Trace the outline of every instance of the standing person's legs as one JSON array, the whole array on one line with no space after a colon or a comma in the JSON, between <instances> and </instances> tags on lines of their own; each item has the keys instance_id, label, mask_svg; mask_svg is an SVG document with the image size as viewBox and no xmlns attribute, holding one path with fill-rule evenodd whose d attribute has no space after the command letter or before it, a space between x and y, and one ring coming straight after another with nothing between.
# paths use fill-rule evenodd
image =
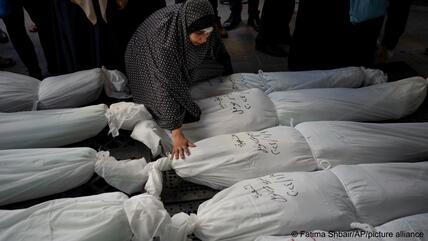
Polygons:
<instances>
[{"instance_id":1,"label":"standing person's legs","mask_svg":"<svg viewBox=\"0 0 428 241\"><path fill-rule=\"evenodd\" d=\"M287 52L277 46L279 44L290 44L291 38L289 24L293 15L295 6L295 0L283 0L279 1L273 0L265 0L262 12L260 29L259 33L256 38L256 49L271 55L283 57L287 56Z\"/></svg>"},{"instance_id":2,"label":"standing person's legs","mask_svg":"<svg viewBox=\"0 0 428 241\"><path fill-rule=\"evenodd\" d=\"M39 64L35 50L32 42L27 34L25 25L24 16L24 12L22 2L18 0L10 2L11 11L10 11L9 15L3 18L7 30L9 34L10 39L18 54L24 64L27 68L30 76L40 79L42 78L41 70Z\"/></svg>"},{"instance_id":3,"label":"standing person's legs","mask_svg":"<svg viewBox=\"0 0 428 241\"><path fill-rule=\"evenodd\" d=\"M220 17L218 13L218 0L209 0L212 6L214 11L214 15L216 16L217 20L216 22L217 28L222 39L223 38L227 38L228 36L227 32L224 28L221 22Z\"/></svg>"},{"instance_id":4,"label":"standing person's legs","mask_svg":"<svg viewBox=\"0 0 428 241\"><path fill-rule=\"evenodd\" d=\"M42 48L47 62L47 66L49 73L54 75L58 73L58 64L56 55L54 47L55 46L54 42L53 31L51 23L51 6L49 0L40 0L36 1L32 0L23 0L24 7L37 27L39 37Z\"/></svg>"},{"instance_id":5,"label":"standing person's legs","mask_svg":"<svg viewBox=\"0 0 428 241\"><path fill-rule=\"evenodd\" d=\"M346 30L349 23L349 1L337 0L324 1L316 0L299 0L299 6L293 36L290 45L288 61L289 70L296 71L320 69L327 69L336 68L349 65L343 57L347 57L347 45Z\"/></svg>"},{"instance_id":6,"label":"standing person's legs","mask_svg":"<svg viewBox=\"0 0 428 241\"><path fill-rule=\"evenodd\" d=\"M384 34L380 45L376 52L375 62L380 63L386 62L393 57L393 51L397 45L399 41L402 34L404 33L411 6L412 0L390 0L389 5L387 11L387 16L384 30Z\"/></svg>"},{"instance_id":7,"label":"standing person's legs","mask_svg":"<svg viewBox=\"0 0 428 241\"><path fill-rule=\"evenodd\" d=\"M243 0L230 0L230 5L231 13L229 17L224 23L223 25L226 30L230 30L235 28L239 25L241 21L242 1Z\"/></svg>"},{"instance_id":8,"label":"standing person's legs","mask_svg":"<svg viewBox=\"0 0 428 241\"><path fill-rule=\"evenodd\" d=\"M259 0L248 0L248 19L247 24L251 26L257 31L259 31L260 25L260 20L258 7L259 5ZM283 1L278 1L280 2L284 1L282 0Z\"/></svg>"},{"instance_id":9,"label":"standing person's legs","mask_svg":"<svg viewBox=\"0 0 428 241\"><path fill-rule=\"evenodd\" d=\"M382 41L382 45L389 50L393 50L397 45L402 34L404 33L411 6L412 0L390 0L390 1L387 13L387 22L386 20L384 35Z\"/></svg>"}]
</instances>

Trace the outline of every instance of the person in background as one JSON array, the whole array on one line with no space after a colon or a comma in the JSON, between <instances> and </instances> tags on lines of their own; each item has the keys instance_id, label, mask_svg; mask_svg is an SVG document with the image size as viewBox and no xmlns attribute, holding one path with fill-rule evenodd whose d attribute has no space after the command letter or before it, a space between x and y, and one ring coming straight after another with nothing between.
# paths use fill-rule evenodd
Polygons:
<instances>
[{"instance_id":1,"label":"person in background","mask_svg":"<svg viewBox=\"0 0 428 241\"><path fill-rule=\"evenodd\" d=\"M117 69L124 71L125 67L124 60L124 53L129 40L136 29L150 14L166 5L164 0L57 0L46 0L51 3L50 14L51 19L50 24L53 34L53 46L58 64L58 74L65 74L82 70L104 66L109 69Z\"/></svg>"},{"instance_id":2,"label":"person in background","mask_svg":"<svg viewBox=\"0 0 428 241\"><path fill-rule=\"evenodd\" d=\"M386 21L385 23L383 36L379 46L376 51L375 60L376 63L381 63L388 62L392 58L394 50L396 47L401 37L405 30L410 10L411 5L414 0L389 0L389 5L387 11Z\"/></svg>"},{"instance_id":3,"label":"person in background","mask_svg":"<svg viewBox=\"0 0 428 241\"><path fill-rule=\"evenodd\" d=\"M195 82L204 80L224 74L232 74L232 69L229 56L225 49L217 32L213 31L216 19L210 3L206 0L189 0L182 4L176 4L159 10L146 19L139 27L129 42L125 55L126 73L128 77L131 91L135 102L144 104L151 113L160 127L171 130L173 145L172 158L185 158L186 155L190 155L189 147L195 146L188 140L182 130L182 124L199 120L202 111L193 101L190 94L190 85Z\"/></svg>"},{"instance_id":4,"label":"person in background","mask_svg":"<svg viewBox=\"0 0 428 241\"><path fill-rule=\"evenodd\" d=\"M229 1L231 13L228 19L224 22L223 27L227 30L231 30L235 28L241 23L242 1L243 0L231 0ZM260 20L258 7L259 3L259 0L248 0L248 19L247 24L251 26L257 31L259 31Z\"/></svg>"},{"instance_id":5,"label":"person in background","mask_svg":"<svg viewBox=\"0 0 428 241\"><path fill-rule=\"evenodd\" d=\"M295 6L295 0L283 0L279 1L275 0L265 0L262 11L260 29L255 41L256 42L255 46L256 50L260 51L273 56L282 57L286 57L289 56L287 52L278 45L289 45L291 41L290 29L289 25L293 15Z\"/></svg>"},{"instance_id":6,"label":"person in background","mask_svg":"<svg viewBox=\"0 0 428 241\"><path fill-rule=\"evenodd\" d=\"M26 0L8 0L9 11L6 16L2 17L11 41L14 47L22 61L27 68L30 76L38 79L42 79L42 73L34 46L27 33L24 18L24 7L33 21L40 27L39 35L40 41L48 63L48 68L50 68L57 63L50 57L51 50L48 40L49 36L45 28L47 19L46 18L47 13L46 10L48 7L38 1Z\"/></svg>"}]
</instances>

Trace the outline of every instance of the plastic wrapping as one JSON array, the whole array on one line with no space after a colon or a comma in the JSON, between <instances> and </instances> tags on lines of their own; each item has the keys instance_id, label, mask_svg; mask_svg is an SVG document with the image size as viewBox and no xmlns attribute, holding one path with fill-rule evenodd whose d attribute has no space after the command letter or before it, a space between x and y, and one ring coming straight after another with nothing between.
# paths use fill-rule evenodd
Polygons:
<instances>
[{"instance_id":1,"label":"plastic wrapping","mask_svg":"<svg viewBox=\"0 0 428 241\"><path fill-rule=\"evenodd\" d=\"M244 91L231 93L226 95L208 98L196 101L202 112L201 116L199 121L183 125L182 129L185 135L190 141L195 142L210 137L218 135L247 131L255 131L260 130L278 125L278 122L275 109L269 98L260 89L251 89ZM150 125L137 125L134 129L132 134L133 138L145 143L150 141L144 140L144 136L149 132L154 132L149 126L156 126L154 122ZM152 149L153 154L157 151ZM163 133L162 136L169 136Z\"/></svg>"},{"instance_id":2,"label":"plastic wrapping","mask_svg":"<svg viewBox=\"0 0 428 241\"><path fill-rule=\"evenodd\" d=\"M89 148L49 148L47 149L28 149L0 150L0 205L4 205L59 193L81 185L90 179L94 172L94 166L96 159L96 151Z\"/></svg>"},{"instance_id":3,"label":"plastic wrapping","mask_svg":"<svg viewBox=\"0 0 428 241\"><path fill-rule=\"evenodd\" d=\"M310 89L278 92L274 92L269 95L276 108L280 125L296 125L302 122L313 121L335 120L368 122L399 119L412 113L423 103L426 95L426 80L420 77L413 77L393 82L355 89L343 88Z\"/></svg>"},{"instance_id":4,"label":"plastic wrapping","mask_svg":"<svg viewBox=\"0 0 428 241\"><path fill-rule=\"evenodd\" d=\"M398 163L376 164L370 164L351 166L339 166L331 170L338 178L346 189L350 199L354 206L359 218L359 222L366 223L373 225L378 225L390 220L419 213L428 212L428 162L422 162L418 163Z\"/></svg>"},{"instance_id":5,"label":"plastic wrapping","mask_svg":"<svg viewBox=\"0 0 428 241\"><path fill-rule=\"evenodd\" d=\"M104 81L104 76L101 69L97 68L96 69L86 70L64 75L49 77L43 80L40 85L38 96L39 96L37 109L53 109L75 107L79 107L97 100L103 88Z\"/></svg>"},{"instance_id":6,"label":"plastic wrapping","mask_svg":"<svg viewBox=\"0 0 428 241\"><path fill-rule=\"evenodd\" d=\"M119 129L129 130L133 130L136 124L141 121L153 119L151 115L144 105L140 104L136 104L131 102L119 102L111 105L106 112L106 117L108 120L109 127L110 129L109 133L114 137L119 135Z\"/></svg>"},{"instance_id":7,"label":"plastic wrapping","mask_svg":"<svg viewBox=\"0 0 428 241\"><path fill-rule=\"evenodd\" d=\"M296 128L306 139L318 164L319 168L326 168L343 164L383 163L388 162L412 162L428 160L428 122L422 123L384 123L382 124L334 121L325 121L321 122L308 122L297 125Z\"/></svg>"},{"instance_id":8,"label":"plastic wrapping","mask_svg":"<svg viewBox=\"0 0 428 241\"><path fill-rule=\"evenodd\" d=\"M335 88L339 87L346 88L356 88L375 84L386 83L387 77L382 71L374 69L367 69L363 67L348 67L329 70L298 71L296 72L264 72L260 70L258 74L248 73L238 73L227 76L214 78L210 80L197 83L191 88L191 94L194 99L200 99L227 94L227 93L245 90L253 88L257 88L269 93L275 91L282 91L302 89L323 88Z\"/></svg>"},{"instance_id":9,"label":"plastic wrapping","mask_svg":"<svg viewBox=\"0 0 428 241\"><path fill-rule=\"evenodd\" d=\"M80 241L127 241L132 239L132 235L123 206L124 201L128 199L127 195L118 192L114 193L106 193L98 195L74 198L59 199L46 202L24 209L12 210L8 211L4 210L0 210L0 240L8 240L55 241L63 241L67 240Z\"/></svg>"},{"instance_id":10,"label":"plastic wrapping","mask_svg":"<svg viewBox=\"0 0 428 241\"><path fill-rule=\"evenodd\" d=\"M262 177L242 181L218 193L214 197L200 205L196 214L178 213L171 218L153 192L132 197L125 202L125 210L136 240L147 241L154 237L159 237L161 241L171 240L182 241L187 240L186 236L193 233L202 240L219 240L242 241L253 240L260 236L267 235L286 235L297 230L351 230L350 223L367 222L376 225L397 218L428 211L428 174L428 162L409 164L372 164L340 166L327 170L308 173L303 172L277 173Z\"/></svg>"},{"instance_id":11,"label":"plastic wrapping","mask_svg":"<svg viewBox=\"0 0 428 241\"><path fill-rule=\"evenodd\" d=\"M382 241L427 241L426 234L428 231L428 213L422 213L424 214L419 214L397 219L386 223L380 226L373 228L371 225L354 223L350 226L357 229L353 231L349 231L349 233L340 232L337 234L331 231L330 232L317 230L304 233L299 233L294 236L263 236L256 239L255 241L326 241L330 240L339 241L367 241L371 240ZM361 232L361 236L356 236L357 232L356 231L372 232L366 235ZM405 237L405 235L416 235L419 237ZM381 238L375 237L376 234L382 237ZM339 237L339 234L343 235L344 237ZM310 237L312 236L319 235L316 237ZM392 233L392 237L388 236ZM348 237L344 236L348 235Z\"/></svg>"},{"instance_id":12,"label":"plastic wrapping","mask_svg":"<svg viewBox=\"0 0 428 241\"><path fill-rule=\"evenodd\" d=\"M107 107L103 104L79 108L51 110L34 111L11 113L0 113L0 141L0 149L38 148L45 147L57 147L66 145L81 141L96 135L108 124L105 115Z\"/></svg>"},{"instance_id":13,"label":"plastic wrapping","mask_svg":"<svg viewBox=\"0 0 428 241\"><path fill-rule=\"evenodd\" d=\"M38 99L38 92L40 81L34 78L24 75L12 73L10 72L0 71L0 112L4 112L27 111L32 110L36 103Z\"/></svg>"},{"instance_id":14,"label":"plastic wrapping","mask_svg":"<svg viewBox=\"0 0 428 241\"><path fill-rule=\"evenodd\" d=\"M0 112L6 112L27 111L39 109L54 109L85 106L97 100L103 88L108 96L114 98L123 99L130 98L129 90L127 86L127 80L123 73L116 70L111 70L95 68L88 70L80 71L64 75L49 77L41 81L25 75L11 73L9 72L0 71Z\"/></svg>"}]
</instances>

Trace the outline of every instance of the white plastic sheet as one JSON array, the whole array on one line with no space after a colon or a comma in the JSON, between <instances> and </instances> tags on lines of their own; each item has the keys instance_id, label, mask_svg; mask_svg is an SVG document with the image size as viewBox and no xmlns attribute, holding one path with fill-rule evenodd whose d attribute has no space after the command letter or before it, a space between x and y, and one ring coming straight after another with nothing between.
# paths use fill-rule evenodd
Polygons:
<instances>
[{"instance_id":1,"label":"white plastic sheet","mask_svg":"<svg viewBox=\"0 0 428 241\"><path fill-rule=\"evenodd\" d=\"M4 112L27 111L32 110L38 98L38 92L40 81L34 78L27 76L4 71L0 71L0 112Z\"/></svg>"},{"instance_id":2,"label":"white plastic sheet","mask_svg":"<svg viewBox=\"0 0 428 241\"><path fill-rule=\"evenodd\" d=\"M424 241L428 240L426 236L428 233L428 213L423 213L393 220L375 228L372 227L366 224L359 225L355 224L351 224L351 227L355 228L360 227L364 228L346 232L341 231L336 234L332 231L327 232L318 230L304 233L299 233L296 237L288 236L263 236L256 239L256 241L325 241L329 240L340 241L367 241L371 240L378 241ZM358 237L353 237L351 236L357 234L356 231L363 231L367 232L367 236L363 232L359 232L364 236ZM418 235L418 237L407 237L404 235ZM348 235L350 236L341 238L338 234L344 235ZM371 236L375 234L384 235L379 237ZM392 237L388 236L392 233Z\"/></svg>"},{"instance_id":3,"label":"white plastic sheet","mask_svg":"<svg viewBox=\"0 0 428 241\"><path fill-rule=\"evenodd\" d=\"M201 204L198 209L197 215L193 214L189 215L182 213L177 214L170 218L159 201L153 196L146 194L135 196L125 202L125 209L132 229L138 240L149 240L154 236L160 236L161 241L172 240L181 241L187 235L193 233L202 240L252 240L263 234L286 234L296 230L301 230L305 228L330 230L335 228L350 229L348 224L356 220L351 203L347 197L346 192L333 174L329 171L311 173L278 173L259 178L242 181L218 193L211 199Z\"/></svg>"},{"instance_id":4,"label":"white plastic sheet","mask_svg":"<svg viewBox=\"0 0 428 241\"><path fill-rule=\"evenodd\" d=\"M111 133L113 137L119 136L119 129L129 130L133 130L136 124L141 121L153 119L151 115L144 105L140 104L136 104L131 102L119 102L111 105L106 112L106 117L107 117L110 130L109 133Z\"/></svg>"},{"instance_id":5,"label":"white plastic sheet","mask_svg":"<svg viewBox=\"0 0 428 241\"><path fill-rule=\"evenodd\" d=\"M202 112L201 117L199 121L183 125L182 128L185 135L190 141L195 142L210 137L224 134L235 133L245 131L255 131L260 130L278 125L278 120L274 106L268 97L260 89L252 89L243 91L230 93L225 95L208 98L196 101ZM154 155L159 154L160 147L157 141L161 140L163 146L165 151L170 151L171 145L170 133L161 129L152 121L146 121L145 123L137 124L134 129L131 136L135 139L147 145L152 151Z\"/></svg>"},{"instance_id":6,"label":"white plastic sheet","mask_svg":"<svg viewBox=\"0 0 428 241\"><path fill-rule=\"evenodd\" d=\"M199 121L183 125L183 131L188 139L194 142L205 138L223 134L234 133L244 131L254 131L275 126L278 124L275 108L269 98L259 89L244 90L246 91L235 92L220 96L199 100L195 102L200 108L202 113Z\"/></svg>"},{"instance_id":7,"label":"white plastic sheet","mask_svg":"<svg viewBox=\"0 0 428 241\"><path fill-rule=\"evenodd\" d=\"M116 192L84 197L59 199L46 202L40 204L26 209L12 210L8 211L4 210L0 210L0 240L8 241L17 240L46 241L126 241L131 240L132 235L123 206L124 201L128 199L126 195Z\"/></svg>"},{"instance_id":8,"label":"white plastic sheet","mask_svg":"<svg viewBox=\"0 0 428 241\"><path fill-rule=\"evenodd\" d=\"M125 210L132 229L137 240L149 240L157 235L162 240L186 240L186 236L193 233L199 238L206 241L215 240L253 240L262 235L285 235L297 230L349 230L351 223L366 222L377 225L396 218L427 212L428 194L428 162L408 164L372 164L339 166L332 169L315 172L303 172L277 173L262 177L242 181L218 193L211 199L201 204L196 214L179 213L170 218L159 199L149 193L158 194L149 189L147 194L132 197L125 202Z\"/></svg>"},{"instance_id":9,"label":"white plastic sheet","mask_svg":"<svg viewBox=\"0 0 428 241\"><path fill-rule=\"evenodd\" d=\"M372 225L379 225L389 220L420 213L428 212L428 162L422 162L418 163L396 163L374 164L366 164L351 166L337 166L331 170L339 179L345 188L355 208L359 218L359 222L368 223Z\"/></svg>"},{"instance_id":10,"label":"white plastic sheet","mask_svg":"<svg viewBox=\"0 0 428 241\"><path fill-rule=\"evenodd\" d=\"M382 71L373 69L368 69L361 67L348 67L329 70L300 71L296 72L264 72L260 70L258 74L246 73L238 73L223 77L218 77L210 80L197 83L191 89L191 94L194 99L199 99L226 94L232 92L245 90L253 88L258 88L266 92L292 90L314 88L334 88L332 87L354 88L387 82L387 77Z\"/></svg>"},{"instance_id":11,"label":"white plastic sheet","mask_svg":"<svg viewBox=\"0 0 428 241\"><path fill-rule=\"evenodd\" d=\"M397 119L401 118L414 112L424 101L426 94L426 80L420 77L414 77L394 82L370 86L356 89L342 88L310 89L278 92L274 92L269 95L277 110L279 122L283 125L296 125L302 122L311 121L333 120L352 121L379 121Z\"/></svg>"},{"instance_id":12,"label":"white plastic sheet","mask_svg":"<svg viewBox=\"0 0 428 241\"><path fill-rule=\"evenodd\" d=\"M411 162L428 160L428 122L422 123L390 123L384 124L366 123L333 121L324 121L320 122L308 122L297 125L296 128L305 137L320 168L324 168L341 164L385 163L386 162Z\"/></svg>"},{"instance_id":13,"label":"white plastic sheet","mask_svg":"<svg viewBox=\"0 0 428 241\"><path fill-rule=\"evenodd\" d=\"M256 88L260 89L264 91L269 88L266 84L264 80L261 75L257 74L247 73L236 73L231 75L225 76L220 76L206 81L202 81L197 83L191 87L191 95L193 99L201 99L228 94L228 93Z\"/></svg>"},{"instance_id":14,"label":"white plastic sheet","mask_svg":"<svg viewBox=\"0 0 428 241\"><path fill-rule=\"evenodd\" d=\"M75 107L79 107L97 100L103 88L104 80L104 76L100 68L95 68L97 69L86 70L64 75L49 77L45 79L41 82L38 95L39 97L37 109L53 109Z\"/></svg>"},{"instance_id":15,"label":"white plastic sheet","mask_svg":"<svg viewBox=\"0 0 428 241\"><path fill-rule=\"evenodd\" d=\"M102 69L105 76L104 89L106 95L112 98L120 99L124 99L131 98L130 91L128 87L128 80L125 75L121 72L117 70L109 70L103 67Z\"/></svg>"},{"instance_id":16,"label":"white plastic sheet","mask_svg":"<svg viewBox=\"0 0 428 241\"><path fill-rule=\"evenodd\" d=\"M0 148L1 149L36 148L45 147L56 147L74 143L97 135L107 124L105 113L107 107L103 104L79 108L51 110L34 111L11 113L0 113Z\"/></svg>"},{"instance_id":17,"label":"white plastic sheet","mask_svg":"<svg viewBox=\"0 0 428 241\"><path fill-rule=\"evenodd\" d=\"M147 163L144 158L138 159L117 161L114 157L110 156L109 152L99 152L97 155L97 160L95 163L95 172L100 176L104 178L108 184L120 190L129 194L136 192L140 192L143 190L143 186L147 179L147 174L145 174L144 169Z\"/></svg>"},{"instance_id":18,"label":"white plastic sheet","mask_svg":"<svg viewBox=\"0 0 428 241\"><path fill-rule=\"evenodd\" d=\"M82 184L89 180L95 172L106 180L111 185L130 194L134 192L143 190L143 185L147 179L148 174L141 174L147 164L144 158L131 160L124 160L118 161L107 152L97 152L90 148L83 147L81 148L53 148L31 149L20 149L0 150L0 196L0 205L4 205L37 198L66 191Z\"/></svg>"},{"instance_id":19,"label":"white plastic sheet","mask_svg":"<svg viewBox=\"0 0 428 241\"><path fill-rule=\"evenodd\" d=\"M132 163L128 164L124 162L111 162L111 166L116 163L118 167L111 169L108 175L99 175L104 177L109 184L113 183L109 179L113 177L118 180L122 180L122 185L111 184L120 190L130 193L141 191L144 184L151 175L158 175L155 173L172 169L181 177L187 180L217 189L222 189L228 187L241 180L257 177L280 171L286 172L297 171L314 171L317 167L308 145L302 135L292 127L279 126L256 132L245 132L221 135L205 139L195 143L197 147L190 149L191 155L179 160L170 160L169 157L161 158L147 166L143 165L137 167ZM161 179L158 183L153 183L157 188L162 186ZM118 169L124 169L123 174L119 173Z\"/></svg>"},{"instance_id":20,"label":"white plastic sheet","mask_svg":"<svg viewBox=\"0 0 428 241\"><path fill-rule=\"evenodd\" d=\"M250 132L244 132L217 136L196 142L196 147L189 150L193 153L184 160L173 160L172 167L178 175L189 181L205 185L217 189L223 189L232 185L237 182L242 180L266 175L275 172L308 171L312 171L316 169L316 165L311 152L305 140L300 133L293 128L281 126L260 131Z\"/></svg>"},{"instance_id":21,"label":"white plastic sheet","mask_svg":"<svg viewBox=\"0 0 428 241\"><path fill-rule=\"evenodd\" d=\"M58 76L49 77L41 81L25 75L11 73L0 71L0 112L7 112L26 111L40 109L53 109L75 107L83 106L97 100L103 88L108 96L113 98L122 99L130 98L129 90L127 86L127 80L123 73L116 70L111 70L95 68L94 69L86 70Z\"/></svg>"},{"instance_id":22,"label":"white plastic sheet","mask_svg":"<svg viewBox=\"0 0 428 241\"><path fill-rule=\"evenodd\" d=\"M268 97L259 89L252 89L243 91L231 93L226 95L208 98L196 101L202 112L201 117L199 121L183 125L182 128L186 138L193 142L217 135L241 132L244 131L256 131L275 126L279 123L276 114L274 106ZM145 143L150 141L144 140L144 135L152 130L146 125L137 125L134 129L132 134L133 138ZM157 151L152 149L154 154Z\"/></svg>"},{"instance_id":23,"label":"white plastic sheet","mask_svg":"<svg viewBox=\"0 0 428 241\"><path fill-rule=\"evenodd\" d=\"M428 123L403 123L383 124L331 121L323 122L308 122L297 125L295 129L291 127L280 126L254 132L245 132L221 135L204 139L195 143L197 147L189 149L193 153L184 160L177 160L171 161L167 158L159 158L150 168L146 167L136 175L142 184L146 181L151 170L158 172L173 169L181 177L192 182L205 185L217 189L223 189L241 180L265 175L273 172L310 171L328 168L343 164L348 165L352 164L423 161L428 159ZM157 148L163 138L148 131L144 133L144 139L149 141L147 145L151 148ZM123 181L132 177L127 174L122 177ZM129 169L134 169L130 165Z\"/></svg>"},{"instance_id":24,"label":"white plastic sheet","mask_svg":"<svg viewBox=\"0 0 428 241\"><path fill-rule=\"evenodd\" d=\"M78 186L88 181L94 172L94 164L97 159L95 150L88 148L50 148L45 149L30 149L0 150L0 205L4 205L36 198L62 192Z\"/></svg>"},{"instance_id":25,"label":"white plastic sheet","mask_svg":"<svg viewBox=\"0 0 428 241\"><path fill-rule=\"evenodd\" d=\"M428 241L428 213L422 213L394 220L384 224L376 228L377 231L384 232L392 232L403 231L411 234L414 233L423 233L423 237L415 238L407 238L399 237L391 240L396 241Z\"/></svg>"},{"instance_id":26,"label":"white plastic sheet","mask_svg":"<svg viewBox=\"0 0 428 241\"><path fill-rule=\"evenodd\" d=\"M387 77L381 70L369 69L362 67L348 67L344 68L341 68L329 70L315 70L309 71L287 72L267 72L261 73L269 88L266 93L277 91L282 91L304 89L327 88L356 88L384 83L387 81Z\"/></svg>"}]
</instances>

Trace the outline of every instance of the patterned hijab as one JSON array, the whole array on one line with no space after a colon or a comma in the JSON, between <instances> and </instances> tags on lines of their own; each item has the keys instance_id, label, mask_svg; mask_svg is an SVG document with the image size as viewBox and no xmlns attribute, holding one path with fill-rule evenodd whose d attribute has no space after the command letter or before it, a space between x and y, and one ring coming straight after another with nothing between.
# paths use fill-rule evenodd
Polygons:
<instances>
[{"instance_id":1,"label":"patterned hijab","mask_svg":"<svg viewBox=\"0 0 428 241\"><path fill-rule=\"evenodd\" d=\"M134 100L144 104L153 110L161 104L153 102L151 96L156 95L156 86L159 85L165 91L189 114L195 119L198 119L201 113L199 108L193 101L190 95L190 85L192 81L192 71L196 69L203 61L208 54L219 37L213 30L207 42L200 45L194 45L190 42L189 35L191 30L200 30L207 27L207 19L212 19L212 24L209 26L214 26L214 12L210 3L206 0L189 0L182 4L178 4L166 7L156 12L152 15L139 27L128 45L126 56L127 71L130 78L131 90L133 90ZM169 103L162 103L166 107ZM142 75L138 72L144 72Z\"/></svg>"}]
</instances>

